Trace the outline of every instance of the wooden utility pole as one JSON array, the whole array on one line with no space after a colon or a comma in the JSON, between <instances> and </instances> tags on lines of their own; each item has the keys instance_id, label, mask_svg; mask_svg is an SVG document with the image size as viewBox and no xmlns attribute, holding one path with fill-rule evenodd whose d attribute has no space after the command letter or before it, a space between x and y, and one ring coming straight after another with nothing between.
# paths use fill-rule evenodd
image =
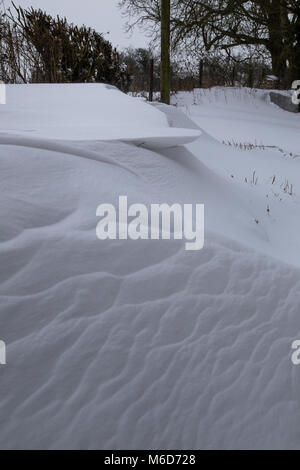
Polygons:
<instances>
[{"instance_id":1,"label":"wooden utility pole","mask_svg":"<svg viewBox=\"0 0 300 470\"><path fill-rule=\"evenodd\" d=\"M233 64L232 73L232 84L233 88L235 86L236 76L236 69L235 64Z\"/></svg>"},{"instance_id":2,"label":"wooden utility pole","mask_svg":"<svg viewBox=\"0 0 300 470\"><path fill-rule=\"evenodd\" d=\"M203 59L200 59L199 68L199 88L202 88L203 86L203 74L204 64Z\"/></svg>"},{"instance_id":3,"label":"wooden utility pole","mask_svg":"<svg viewBox=\"0 0 300 470\"><path fill-rule=\"evenodd\" d=\"M170 0L161 0L161 80L161 100L163 103L170 104L170 89L171 85L170 64L170 27L171 5Z\"/></svg>"},{"instance_id":4,"label":"wooden utility pole","mask_svg":"<svg viewBox=\"0 0 300 470\"><path fill-rule=\"evenodd\" d=\"M149 68L149 101L152 102L153 100L154 82L154 59L152 58L150 59Z\"/></svg>"}]
</instances>

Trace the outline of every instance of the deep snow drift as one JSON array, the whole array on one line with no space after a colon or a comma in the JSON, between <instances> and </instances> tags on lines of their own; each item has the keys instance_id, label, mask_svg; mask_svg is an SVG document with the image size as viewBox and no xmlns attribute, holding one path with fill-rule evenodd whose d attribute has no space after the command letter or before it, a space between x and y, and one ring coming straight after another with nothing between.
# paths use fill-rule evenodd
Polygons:
<instances>
[{"instance_id":1,"label":"deep snow drift","mask_svg":"<svg viewBox=\"0 0 300 470\"><path fill-rule=\"evenodd\" d=\"M269 102L268 92L259 90L214 88L210 90L197 90L193 93L180 93L174 100L177 106L184 110L191 118L209 134L218 139L218 142L206 136L188 147L206 166L230 183L231 187L238 190L239 199L244 197L256 228L241 237L239 229L240 221L234 228L232 237L277 258L300 267L300 219L299 215L300 203L299 177L300 171L300 115L284 111ZM236 212L236 218L241 216ZM221 199L221 194L217 195Z\"/></svg>"},{"instance_id":2,"label":"deep snow drift","mask_svg":"<svg viewBox=\"0 0 300 470\"><path fill-rule=\"evenodd\" d=\"M43 107L39 119L30 122L31 136L26 140L24 131L27 124L20 117L28 108L37 90L36 86L28 86L25 102L19 87L10 87L8 93L14 101L14 107L0 107L0 175L1 183L0 280L0 338L7 343L7 366L0 366L0 448L42 448L105 449L162 448L177 449L300 448L300 369L291 363L291 343L300 337L299 303L300 299L299 243L296 235L284 227L300 217L297 184L298 160L275 149L245 149L223 144L206 133L189 146L152 151L126 142L103 142L97 136L96 127L105 135L105 115L113 126L130 126L134 142L134 128L140 129L134 116L110 111L108 95L111 90L96 84L93 92L104 97L97 125L86 133L84 125L95 122L87 110L76 117L76 125L68 121L65 140L62 123L49 135ZM99 241L96 237L96 207L103 202L116 203L120 194L127 195L130 202L150 203L206 203L206 247L201 252L186 252L181 241ZM186 101L182 109L196 121L192 123L175 108L153 107L117 93L124 102L139 109L138 122L155 124L160 130L150 136L155 138L182 126L181 136L197 131L197 124L207 109ZM288 124L281 131L285 146L290 139L289 115L259 98L253 98L254 105ZM278 178L293 177L294 190L292 195L267 179L276 169ZM217 98L212 106L229 110L233 121L245 111L230 109ZM44 104L54 102L54 87L45 86ZM76 87L65 85L66 96L74 98ZM272 201L270 214L266 212L266 189ZM260 181L251 180L252 164L256 169ZM57 115L65 113L57 100ZM206 121L212 128L213 110ZM297 153L296 136L291 152ZM294 120L294 131L299 130L299 121ZM74 138L82 122L79 140ZM55 109L52 105L53 119L50 124L56 121ZM238 138L228 132L228 140ZM280 196L270 196L273 188Z\"/></svg>"}]
</instances>

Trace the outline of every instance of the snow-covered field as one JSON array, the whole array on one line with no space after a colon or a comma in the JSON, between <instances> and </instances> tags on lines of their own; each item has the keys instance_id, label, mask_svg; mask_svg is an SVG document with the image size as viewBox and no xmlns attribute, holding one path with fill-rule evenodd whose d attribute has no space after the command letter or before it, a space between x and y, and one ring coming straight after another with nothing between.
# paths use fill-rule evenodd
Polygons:
<instances>
[{"instance_id":1,"label":"snow-covered field","mask_svg":"<svg viewBox=\"0 0 300 470\"><path fill-rule=\"evenodd\" d=\"M0 106L0 172L1 188L0 211L0 338L7 344L7 365L0 367L0 449L147 449L300 449L300 369L291 362L291 343L300 337L300 207L299 167L300 163L300 116L285 112L268 102L266 92L234 89L216 89L179 94L173 98L177 107L153 106L101 85L33 86L8 86L6 106ZM103 202L117 204L119 195L127 195L130 202L150 203L205 203L205 248L198 252L186 252L183 241L99 241L96 237L96 208ZM187 146L169 147L178 144L190 142Z\"/></svg>"}]
</instances>

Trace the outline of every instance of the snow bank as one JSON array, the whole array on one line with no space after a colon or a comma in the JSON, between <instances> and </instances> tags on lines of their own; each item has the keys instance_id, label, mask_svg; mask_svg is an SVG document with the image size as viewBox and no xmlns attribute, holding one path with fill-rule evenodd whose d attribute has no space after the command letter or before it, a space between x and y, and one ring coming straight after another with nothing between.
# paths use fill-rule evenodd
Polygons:
<instances>
[{"instance_id":1,"label":"snow bank","mask_svg":"<svg viewBox=\"0 0 300 470\"><path fill-rule=\"evenodd\" d=\"M269 90L261 90L242 88L228 88L216 87L211 89L196 89L194 93L182 92L172 98L175 105L184 109L201 128L222 142L230 140L234 142L251 143L258 145L275 146L285 151L300 155L300 116L283 110L270 102Z\"/></svg>"},{"instance_id":2,"label":"snow bank","mask_svg":"<svg viewBox=\"0 0 300 470\"><path fill-rule=\"evenodd\" d=\"M238 192L238 198L243 201L257 226L257 230L249 230L241 236L239 229L239 213L236 212L237 219L230 237L241 241L256 249L300 268L300 216L299 212L300 198L299 180L298 175L300 171L300 116L282 110L269 102L267 91L232 88L214 88L210 90L197 90L193 93L180 93L174 99L178 105L177 109L182 111L200 127L204 130L204 135L197 141L189 145L188 149L225 182ZM223 227L219 226L216 230L221 231ZM221 201L222 196L217 192Z\"/></svg>"},{"instance_id":3,"label":"snow bank","mask_svg":"<svg viewBox=\"0 0 300 470\"><path fill-rule=\"evenodd\" d=\"M262 210L260 203L250 204L248 186L236 183L225 171L228 148L205 134L189 148L166 149L157 152L119 142L84 141L52 142L53 148L37 148L36 138L25 145L10 133L11 142L0 141L1 188L0 273L0 336L7 344L7 366L1 367L0 421L0 449L145 449L241 449L280 448L299 449L300 373L291 361L291 343L299 337L300 270L273 259L275 249L266 233L265 224L255 222L256 211ZM203 252L186 252L181 241L99 241L96 237L96 207L103 202L116 203L120 194L127 194L130 203L206 203L206 243ZM190 125L186 117L172 110L160 117L163 125ZM224 158L226 163L217 170L217 163ZM150 115L161 112L150 106ZM199 159L211 161L211 168Z\"/></svg>"}]
</instances>

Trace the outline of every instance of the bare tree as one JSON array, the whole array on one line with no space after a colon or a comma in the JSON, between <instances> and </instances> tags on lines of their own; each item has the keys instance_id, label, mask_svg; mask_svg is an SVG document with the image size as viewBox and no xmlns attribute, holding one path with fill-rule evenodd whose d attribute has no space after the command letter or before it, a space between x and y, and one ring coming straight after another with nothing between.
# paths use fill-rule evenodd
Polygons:
<instances>
[{"instance_id":1,"label":"bare tree","mask_svg":"<svg viewBox=\"0 0 300 470\"><path fill-rule=\"evenodd\" d=\"M182 48L184 43L189 50L199 51L222 50L226 52L236 49L247 51L249 47L254 48L258 51L265 51L271 59L273 71L283 85L288 83L294 78L300 78L300 0L173 0L171 11L171 30L173 47ZM158 25L159 20L156 0L122 0L121 4L127 13L131 9L131 16L137 15L132 24L139 24L144 27L147 22Z\"/></svg>"}]
</instances>

